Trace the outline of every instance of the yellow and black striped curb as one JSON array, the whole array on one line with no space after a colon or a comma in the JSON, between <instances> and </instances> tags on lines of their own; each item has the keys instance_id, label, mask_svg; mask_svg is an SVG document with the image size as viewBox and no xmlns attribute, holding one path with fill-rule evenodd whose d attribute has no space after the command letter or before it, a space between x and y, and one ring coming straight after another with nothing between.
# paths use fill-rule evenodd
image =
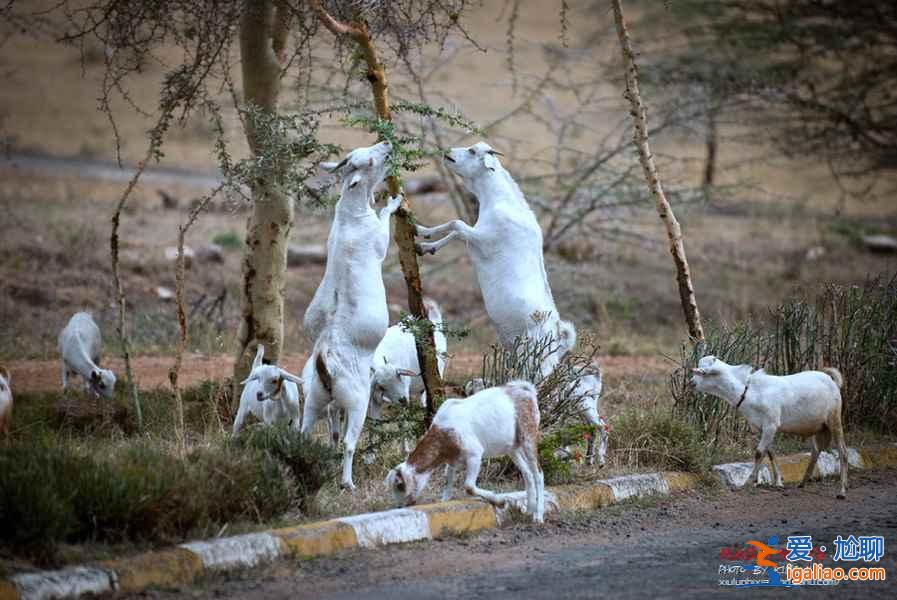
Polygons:
<instances>
[{"instance_id":1,"label":"yellow and black striped curb","mask_svg":"<svg viewBox=\"0 0 897 600\"><path fill-rule=\"evenodd\" d=\"M20 573L0 581L0 600L43 600L76 598L89 594L138 592L152 586L175 586L189 583L205 572L253 567L278 558L306 559L356 548L375 548L385 545L467 534L500 526L507 516L507 511L476 500L455 500L446 502L358 515L262 532L183 544L175 548L147 553L124 559L64 568L60 570ZM698 479L693 473L661 472L614 477L585 485L560 486L546 490L546 509L570 511L593 510L629 499L688 490L698 486ZM897 466L897 445L873 449L848 449L851 468L864 469ZM735 488L746 484L753 463L731 463L713 467L713 471L723 483ZM780 457L781 470L786 483L799 482L806 467L809 454ZM817 463L820 476L838 474L839 467L835 455L823 453ZM519 509L525 505L525 491L503 494L510 505Z\"/></svg>"}]
</instances>

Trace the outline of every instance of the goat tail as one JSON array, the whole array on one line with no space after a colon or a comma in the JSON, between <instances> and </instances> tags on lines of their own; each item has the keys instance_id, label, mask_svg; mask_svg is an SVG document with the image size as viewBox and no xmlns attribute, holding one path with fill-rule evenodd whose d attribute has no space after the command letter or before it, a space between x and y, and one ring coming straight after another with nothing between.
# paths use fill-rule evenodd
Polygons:
<instances>
[{"instance_id":1,"label":"goat tail","mask_svg":"<svg viewBox=\"0 0 897 600\"><path fill-rule=\"evenodd\" d=\"M434 325L439 325L443 323L443 317L439 305L433 298L425 297L423 300L423 306L428 318Z\"/></svg>"},{"instance_id":2,"label":"goat tail","mask_svg":"<svg viewBox=\"0 0 897 600\"><path fill-rule=\"evenodd\" d=\"M332 393L332 377L330 373L324 356L327 349L325 345L321 344L315 356L315 370L323 387L328 393Z\"/></svg>"},{"instance_id":3,"label":"goat tail","mask_svg":"<svg viewBox=\"0 0 897 600\"><path fill-rule=\"evenodd\" d=\"M843 377L841 373L837 368L831 367L827 367L820 370L827 374L834 381L838 388L843 388Z\"/></svg>"},{"instance_id":4,"label":"goat tail","mask_svg":"<svg viewBox=\"0 0 897 600\"><path fill-rule=\"evenodd\" d=\"M558 325L558 336L560 347L563 353L572 351L576 345L577 336L575 327L572 322L564 320L559 320Z\"/></svg>"}]
</instances>

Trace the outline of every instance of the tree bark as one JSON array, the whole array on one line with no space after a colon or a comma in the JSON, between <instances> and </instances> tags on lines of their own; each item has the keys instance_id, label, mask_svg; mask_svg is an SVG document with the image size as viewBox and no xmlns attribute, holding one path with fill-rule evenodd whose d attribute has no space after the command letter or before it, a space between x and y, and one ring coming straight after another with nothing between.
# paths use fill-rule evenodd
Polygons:
<instances>
[{"instance_id":1,"label":"tree bark","mask_svg":"<svg viewBox=\"0 0 897 600\"><path fill-rule=\"evenodd\" d=\"M707 119L706 148L706 153L703 182L703 187L708 188L714 185L715 178L718 136L716 117L717 110L716 107L712 107L708 110Z\"/></svg>"},{"instance_id":2,"label":"tree bark","mask_svg":"<svg viewBox=\"0 0 897 600\"><path fill-rule=\"evenodd\" d=\"M282 351L284 330L284 292L288 242L294 216L292 201L278 186L276 173L269 172L252 186L253 209L247 221L246 250L242 268L242 313L237 338L234 371L234 390L248 372L255 346L259 343L265 344L266 358L276 364ZM274 115L277 110L281 69L277 54L283 57L284 39L289 25L287 8L269 0L247 0L240 26L240 47L242 66L244 101L265 114ZM257 155L262 139L252 117L244 119L244 129L251 151Z\"/></svg>"},{"instance_id":3,"label":"tree bark","mask_svg":"<svg viewBox=\"0 0 897 600\"><path fill-rule=\"evenodd\" d=\"M401 207L395 214L394 238L398 247L400 263L406 284L409 310L419 321L427 325L421 335L415 335L416 350L427 397L426 413L428 425L435 413L435 407L444 400L443 382L438 370L434 333L423 303L423 291L414 240L414 219L407 196L403 196ZM341 23L328 14L318 0L310 0L322 23L335 35L348 35L357 43L363 55L367 69L366 77L371 86L376 114L382 120L391 121L388 87L385 69L380 62L366 25L362 22L350 24ZM400 181L395 177L391 176L386 179L389 193L394 196L402 193Z\"/></svg>"},{"instance_id":4,"label":"tree bark","mask_svg":"<svg viewBox=\"0 0 897 600\"><path fill-rule=\"evenodd\" d=\"M657 211L666 228L669 244L669 249L675 265L680 298L690 336L694 342L704 341L704 333L692 283L680 226L665 195L648 140L646 111L639 92L638 73L634 54L623 14L620 0L612 0L616 28L620 42L626 77L626 90L624 97L629 101L634 122L634 140L637 147L644 174L656 204Z\"/></svg>"}]
</instances>

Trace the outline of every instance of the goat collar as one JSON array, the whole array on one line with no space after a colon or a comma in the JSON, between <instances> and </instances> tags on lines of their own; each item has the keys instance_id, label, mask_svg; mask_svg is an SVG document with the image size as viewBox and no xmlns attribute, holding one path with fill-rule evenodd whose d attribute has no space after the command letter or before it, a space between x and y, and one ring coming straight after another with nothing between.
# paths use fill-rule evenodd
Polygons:
<instances>
[{"instance_id":1,"label":"goat collar","mask_svg":"<svg viewBox=\"0 0 897 600\"><path fill-rule=\"evenodd\" d=\"M735 407L736 411L738 410L744 401L750 385L751 377L755 371L752 371L746 380L745 386L743 391L738 402Z\"/></svg>"}]
</instances>

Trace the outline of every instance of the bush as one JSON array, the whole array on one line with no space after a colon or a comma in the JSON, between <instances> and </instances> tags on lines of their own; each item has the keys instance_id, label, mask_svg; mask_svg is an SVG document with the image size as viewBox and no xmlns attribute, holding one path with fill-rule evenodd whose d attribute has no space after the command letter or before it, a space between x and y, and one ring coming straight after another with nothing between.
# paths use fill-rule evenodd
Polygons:
<instances>
[{"instance_id":1,"label":"bush","mask_svg":"<svg viewBox=\"0 0 897 600\"><path fill-rule=\"evenodd\" d=\"M701 472L706 470L711 457L706 446L703 442L703 436L697 428L681 420L673 411L659 409L647 410L628 410L616 418L613 434L609 439L609 450L616 452L618 456L628 456L628 464L634 468L648 467L666 470Z\"/></svg>"},{"instance_id":2,"label":"bush","mask_svg":"<svg viewBox=\"0 0 897 600\"><path fill-rule=\"evenodd\" d=\"M308 436L303 436L284 423L271 427L260 427L247 430L236 439L235 444L239 448L256 450L282 463L290 471L295 487L296 496L301 509L307 511L321 488L336 477L341 463L340 455L326 443L319 442Z\"/></svg>"},{"instance_id":3,"label":"bush","mask_svg":"<svg viewBox=\"0 0 897 600\"><path fill-rule=\"evenodd\" d=\"M93 454L81 453L68 444L46 443L0 448L0 539L14 549L45 563L54 561L58 542L119 541L169 542L237 520L263 521L283 513L290 507L291 496L277 461L264 452L218 446L194 450L182 459L145 444L114 452L98 450Z\"/></svg>"},{"instance_id":4,"label":"bush","mask_svg":"<svg viewBox=\"0 0 897 600\"><path fill-rule=\"evenodd\" d=\"M671 376L671 390L679 414L707 433L709 444L715 446L722 441L741 438L747 433L747 424L724 401L695 393L688 385L692 369L702 355L712 354L732 364L748 363L757 368L763 368L772 374L786 374L829 366L837 367L844 375L843 412L846 424L851 428L867 427L877 431L892 431L897 423L897 276L888 279L870 278L862 285L849 286L827 285L814 297L804 293L758 317L730 326L712 326L707 329L705 343L700 347L683 346L679 367Z\"/></svg>"},{"instance_id":5,"label":"bush","mask_svg":"<svg viewBox=\"0 0 897 600\"><path fill-rule=\"evenodd\" d=\"M587 442L587 436L596 434L593 426L582 424L574 424L554 430L550 434L542 436L539 443L539 459L546 485L554 485L568 483L573 480L573 457L563 455L559 456L557 451L568 446L580 445Z\"/></svg>"}]
</instances>

